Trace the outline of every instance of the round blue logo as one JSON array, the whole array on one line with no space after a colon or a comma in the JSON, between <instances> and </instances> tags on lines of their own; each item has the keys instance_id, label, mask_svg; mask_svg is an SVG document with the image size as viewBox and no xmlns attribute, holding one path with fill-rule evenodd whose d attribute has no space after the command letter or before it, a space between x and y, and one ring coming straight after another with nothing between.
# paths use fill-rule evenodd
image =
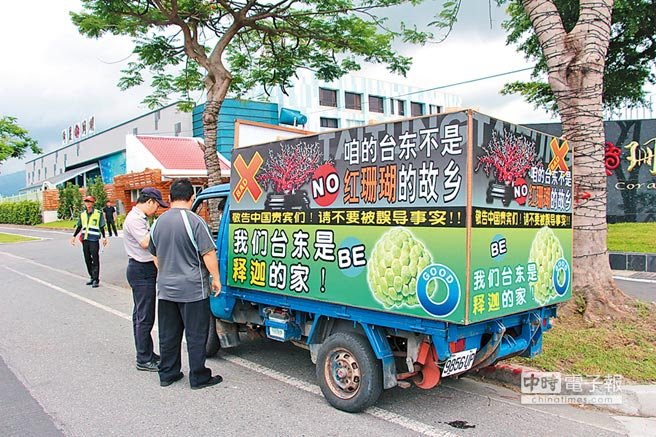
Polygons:
<instances>
[{"instance_id":1,"label":"round blue logo","mask_svg":"<svg viewBox=\"0 0 656 437\"><path fill-rule=\"evenodd\" d=\"M570 267L568 262L565 258L561 258L556 261L554 267L553 276L552 278L555 290L559 296L563 295L568 291L571 276L570 271Z\"/></svg>"},{"instance_id":2,"label":"round blue logo","mask_svg":"<svg viewBox=\"0 0 656 437\"><path fill-rule=\"evenodd\" d=\"M345 276L353 278L359 276L365 269L364 265L360 266L354 266L351 260L351 265L347 268L340 267L340 270ZM358 238L350 236L344 239L340 244L339 249L348 248L350 254L353 247L358 246L363 246L363 244Z\"/></svg>"},{"instance_id":3,"label":"round blue logo","mask_svg":"<svg viewBox=\"0 0 656 437\"><path fill-rule=\"evenodd\" d=\"M439 317L445 317L453 313L459 304L461 295L461 288L457 277L449 267L441 264L433 264L424 268L419 276L417 283L417 295L419 302L425 311L434 316ZM439 281L445 285L447 289L446 297L441 302L434 302L428 294L429 285L434 281Z\"/></svg>"}]
</instances>

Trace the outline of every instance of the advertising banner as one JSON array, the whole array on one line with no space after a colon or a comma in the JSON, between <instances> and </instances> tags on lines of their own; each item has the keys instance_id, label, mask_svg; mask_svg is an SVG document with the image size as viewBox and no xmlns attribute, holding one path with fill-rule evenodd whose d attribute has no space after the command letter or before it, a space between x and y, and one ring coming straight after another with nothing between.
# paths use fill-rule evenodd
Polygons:
<instances>
[{"instance_id":1,"label":"advertising banner","mask_svg":"<svg viewBox=\"0 0 656 437\"><path fill-rule=\"evenodd\" d=\"M608 223L629 222L651 222L656 221L656 119L644 119L642 120L628 120L608 121L604 122L605 142L605 163L607 179L607 219ZM557 123L528 125L535 130L561 136L561 125Z\"/></svg>"},{"instance_id":2,"label":"advertising banner","mask_svg":"<svg viewBox=\"0 0 656 437\"><path fill-rule=\"evenodd\" d=\"M478 113L473 113L473 162L472 183L471 278L467 321L473 322L523 311L568 300L571 296L572 224L572 152L567 141L495 119Z\"/></svg>"},{"instance_id":3,"label":"advertising banner","mask_svg":"<svg viewBox=\"0 0 656 437\"><path fill-rule=\"evenodd\" d=\"M496 125L470 111L457 112L330 132L233 150L232 160L228 284L233 286L400 314L460 323L490 318L565 299L566 295L534 301L532 290L533 273L545 275L530 256L531 244L543 227L571 234L571 172L567 190L562 184L563 194L569 192L570 204L559 209L556 195L554 208L544 209L545 189L529 167L523 176L527 186L517 192L527 193L525 202L495 185L496 174L478 158L484 156ZM521 263L525 269L524 278L514 277L513 297L520 286L526 287L525 302L513 299L513 305L496 307L486 296L506 290L489 286L475 289L478 296L484 294L485 311L479 311L481 298L468 295L469 284L480 286L480 275L493 275L497 267L502 278L510 265L516 275ZM510 244L504 258L488 257L491 242L500 234ZM564 242L562 257L571 262L571 242ZM562 151L555 155L570 165L571 157ZM501 183L521 183L503 173ZM553 245L550 233L544 240ZM539 202L537 191L541 187Z\"/></svg>"}]
</instances>

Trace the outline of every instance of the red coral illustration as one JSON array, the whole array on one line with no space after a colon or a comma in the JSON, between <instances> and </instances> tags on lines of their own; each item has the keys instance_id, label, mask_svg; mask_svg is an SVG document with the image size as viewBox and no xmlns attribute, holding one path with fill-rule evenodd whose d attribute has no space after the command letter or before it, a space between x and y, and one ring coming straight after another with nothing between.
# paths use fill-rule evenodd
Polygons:
<instances>
[{"instance_id":1,"label":"red coral illustration","mask_svg":"<svg viewBox=\"0 0 656 437\"><path fill-rule=\"evenodd\" d=\"M533 142L524 136L519 136L505 130L502 137L496 130L492 134L492 138L487 146L482 147L485 153L483 156L478 157L478 161L475 171L482 167L486 175L489 176L491 171L494 171L497 181L508 185L518 178L524 176L531 167L535 165L536 157L535 146Z\"/></svg>"},{"instance_id":2,"label":"red coral illustration","mask_svg":"<svg viewBox=\"0 0 656 437\"><path fill-rule=\"evenodd\" d=\"M276 193L285 194L293 193L309 180L313 172L321 163L321 153L317 144L308 144L303 142L296 145L286 144L282 144L280 152L274 153L270 150L269 155L256 179L266 190L270 184Z\"/></svg>"}]
</instances>

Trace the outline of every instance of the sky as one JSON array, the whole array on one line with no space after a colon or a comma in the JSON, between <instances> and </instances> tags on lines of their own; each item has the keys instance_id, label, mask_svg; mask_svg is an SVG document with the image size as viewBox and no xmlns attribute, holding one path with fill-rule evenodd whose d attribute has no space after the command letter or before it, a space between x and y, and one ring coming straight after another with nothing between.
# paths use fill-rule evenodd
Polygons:
<instances>
[{"instance_id":1,"label":"sky","mask_svg":"<svg viewBox=\"0 0 656 437\"><path fill-rule=\"evenodd\" d=\"M26 128L45 152L61 146L60 136L63 129L92 115L96 116L96 131L100 131L149 111L141 101L150 92L147 85L121 92L116 85L132 55L132 44L130 38L109 36L91 40L80 35L70 20L69 11L81 11L80 0L23 0L19 2L4 2L0 29L4 64L0 68L0 116L16 116L20 125ZM398 82L406 82L426 88L438 87L533 66L512 48L505 45L505 32L500 28L506 13L491 0L465 0L461 9L458 22L447 39L443 43L418 46L398 45L399 51L415 60L407 78L393 76L380 66L366 66L356 74ZM499 91L506 81L529 79L529 71L488 80L445 88L441 91L461 96L463 106L475 108L487 114L515 123L545 122L554 120L552 116L525 103L520 96L500 96ZM421 26L438 10L440 2L429 1L417 8L406 6L390 13L392 25L401 20ZM35 156L29 153L23 160L11 159L0 165L0 175L24 170L23 162Z\"/></svg>"}]
</instances>

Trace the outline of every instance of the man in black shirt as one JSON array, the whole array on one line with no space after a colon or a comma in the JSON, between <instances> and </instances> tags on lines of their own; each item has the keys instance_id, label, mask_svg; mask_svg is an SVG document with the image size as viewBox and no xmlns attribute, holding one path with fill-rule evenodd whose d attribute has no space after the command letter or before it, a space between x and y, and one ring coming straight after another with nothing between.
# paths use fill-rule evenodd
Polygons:
<instances>
[{"instance_id":1,"label":"man in black shirt","mask_svg":"<svg viewBox=\"0 0 656 437\"><path fill-rule=\"evenodd\" d=\"M114 236L118 236L115 222L116 214L116 209L112 205L111 201L107 200L106 205L103 209L107 226L109 236L112 237L112 231L113 229Z\"/></svg>"}]
</instances>

